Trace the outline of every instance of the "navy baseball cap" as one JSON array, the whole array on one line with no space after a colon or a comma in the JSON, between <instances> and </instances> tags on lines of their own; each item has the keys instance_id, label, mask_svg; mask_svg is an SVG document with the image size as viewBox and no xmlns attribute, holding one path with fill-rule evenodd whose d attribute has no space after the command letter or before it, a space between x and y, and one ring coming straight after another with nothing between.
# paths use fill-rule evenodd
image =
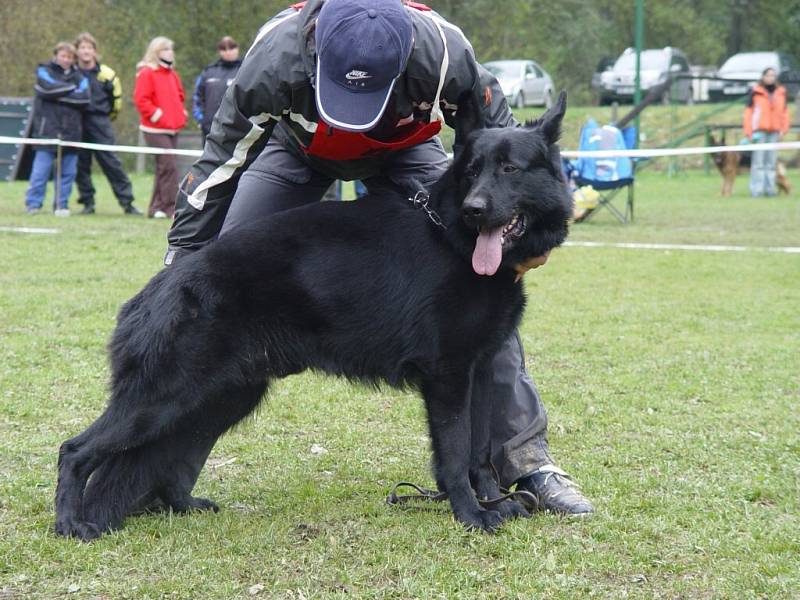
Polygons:
<instances>
[{"instance_id":1,"label":"navy baseball cap","mask_svg":"<svg viewBox=\"0 0 800 600\"><path fill-rule=\"evenodd\" d=\"M395 81L402 73L412 49L413 29L411 18L400 0L326 0L321 8L316 25L317 68L316 77L316 104L321 117L328 125L348 131L367 131L375 127L386 109Z\"/></svg>"}]
</instances>

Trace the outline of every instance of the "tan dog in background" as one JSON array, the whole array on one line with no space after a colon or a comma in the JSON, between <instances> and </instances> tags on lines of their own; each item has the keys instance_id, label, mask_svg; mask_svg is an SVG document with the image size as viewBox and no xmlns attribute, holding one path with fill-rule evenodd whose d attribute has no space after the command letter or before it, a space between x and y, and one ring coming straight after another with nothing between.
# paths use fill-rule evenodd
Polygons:
<instances>
[{"instance_id":1,"label":"tan dog in background","mask_svg":"<svg viewBox=\"0 0 800 600\"><path fill-rule=\"evenodd\" d=\"M722 176L722 180L721 196L726 197L731 196L736 177L741 170L749 169L751 160L751 152L725 151L712 154L713 161L720 172ZM791 191L791 185L786 175L786 166L779 160L776 167L776 184L780 193L784 193L788 195ZM721 141L718 143L712 134L711 138L712 146L725 145L724 133Z\"/></svg>"}]
</instances>

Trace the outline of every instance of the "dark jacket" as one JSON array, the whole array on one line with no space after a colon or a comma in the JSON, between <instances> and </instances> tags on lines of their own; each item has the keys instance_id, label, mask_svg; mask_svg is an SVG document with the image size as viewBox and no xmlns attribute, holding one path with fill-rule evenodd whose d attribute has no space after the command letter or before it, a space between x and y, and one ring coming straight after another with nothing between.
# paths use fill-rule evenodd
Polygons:
<instances>
[{"instance_id":1,"label":"dark jacket","mask_svg":"<svg viewBox=\"0 0 800 600\"><path fill-rule=\"evenodd\" d=\"M309 0L300 11L293 7L282 11L262 27L245 58L230 92L225 95L205 144L203 156L195 163L179 188L176 217L168 236L171 249L196 249L216 238L231 201L239 176L262 150L272 134L290 150L304 156L301 146L309 146L319 120L314 91L316 53L313 26L324 0ZM462 94L472 93L483 109L486 126L497 127L516 124L497 80L477 63L471 46L460 30L433 11L408 7L414 30L414 47L405 72L394 85L389 111L403 117L413 115L415 119L427 121L431 115L431 104L436 96L445 51L442 35L446 40L449 63L445 76L440 105L447 125L455 127L454 112ZM368 177L380 170L384 157L378 156L346 161L333 161L309 156L305 159L315 169L335 178L352 179Z\"/></svg>"},{"instance_id":2,"label":"dark jacket","mask_svg":"<svg viewBox=\"0 0 800 600\"><path fill-rule=\"evenodd\" d=\"M106 65L98 63L91 69L81 69L82 74L89 80L91 96L89 106L86 111L87 114L93 114L108 115L112 119L116 118L122 104L122 94L121 83L114 70Z\"/></svg>"},{"instance_id":3,"label":"dark jacket","mask_svg":"<svg viewBox=\"0 0 800 600\"><path fill-rule=\"evenodd\" d=\"M241 60L227 61L221 59L206 67L196 80L195 88L192 100L192 110L195 120L200 124L205 135L209 133L214 115L218 109L228 88L232 84L241 65Z\"/></svg>"},{"instance_id":4,"label":"dark jacket","mask_svg":"<svg viewBox=\"0 0 800 600\"><path fill-rule=\"evenodd\" d=\"M77 67L73 65L66 71L54 62L39 65L36 72L34 120L32 129L33 137L40 138L57 138L68 141L82 141L82 112L89 106L89 82Z\"/></svg>"}]
</instances>

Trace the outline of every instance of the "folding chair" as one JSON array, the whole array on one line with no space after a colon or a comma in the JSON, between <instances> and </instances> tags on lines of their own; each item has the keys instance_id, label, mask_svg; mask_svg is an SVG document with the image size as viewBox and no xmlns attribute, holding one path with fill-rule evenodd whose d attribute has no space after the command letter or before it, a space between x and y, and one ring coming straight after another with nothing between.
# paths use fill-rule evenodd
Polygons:
<instances>
[{"instance_id":1,"label":"folding chair","mask_svg":"<svg viewBox=\"0 0 800 600\"><path fill-rule=\"evenodd\" d=\"M575 219L576 222L585 221L602 207L606 207L622 224L633 221L635 163L629 157L618 157L616 158L579 158L571 162L571 176L578 187L590 186L600 194L597 207L587 209L581 216ZM611 125L599 126L593 119L589 119L581 131L579 150L606 150L629 149L635 145L635 128L631 127L621 130ZM628 193L623 210L612 203L623 189Z\"/></svg>"}]
</instances>

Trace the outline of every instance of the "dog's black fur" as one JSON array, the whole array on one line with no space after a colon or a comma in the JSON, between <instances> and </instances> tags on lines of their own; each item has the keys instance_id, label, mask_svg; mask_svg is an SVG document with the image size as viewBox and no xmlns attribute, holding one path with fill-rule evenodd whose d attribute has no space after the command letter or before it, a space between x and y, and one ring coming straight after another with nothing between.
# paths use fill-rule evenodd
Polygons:
<instances>
[{"instance_id":1,"label":"dog's black fur","mask_svg":"<svg viewBox=\"0 0 800 600\"><path fill-rule=\"evenodd\" d=\"M311 368L359 380L420 389L427 407L437 484L449 497L456 518L468 526L492 531L506 518L527 514L519 504L508 499L492 511L481 508L475 497L496 498L500 494L489 464L489 410L486 402L469 403L474 378L482 378L493 354L519 323L525 299L515 266L544 254L564 241L572 204L561 175L557 140L566 103L563 92L556 105L538 120L520 128L479 130L479 108L466 102L458 113L458 128L464 144L453 165L432 190L430 203L447 227L437 227L422 210L414 209L404 196L369 198L353 203L321 203L278 214L222 239L158 274L121 309L110 346L111 376L110 400L104 413L87 430L60 446L55 532L88 540L119 526L127 515L157 500L178 513L192 509L218 509L213 502L190 495L202 467L218 437L253 411L267 391L269 381ZM479 276L470 265L478 228L494 228L509 223L515 215L523 215L523 232L507 234L499 270L492 276Z\"/></svg>"}]
</instances>

